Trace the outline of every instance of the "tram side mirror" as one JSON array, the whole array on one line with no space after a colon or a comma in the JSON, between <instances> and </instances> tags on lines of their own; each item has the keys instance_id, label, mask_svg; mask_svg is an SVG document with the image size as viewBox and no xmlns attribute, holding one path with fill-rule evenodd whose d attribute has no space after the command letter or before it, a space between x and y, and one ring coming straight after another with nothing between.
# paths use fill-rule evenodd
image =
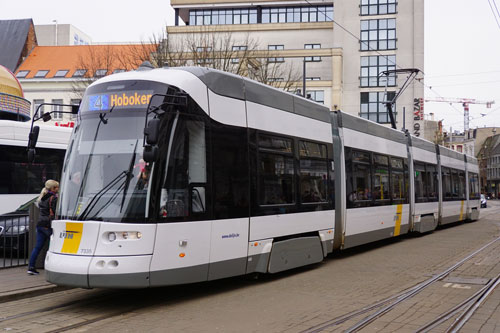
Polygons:
<instances>
[{"instance_id":1,"label":"tram side mirror","mask_svg":"<svg viewBox=\"0 0 500 333\"><path fill-rule=\"evenodd\" d=\"M38 138L40 129L39 126L34 126L29 134L29 138L28 147L29 149L33 149L37 146L36 145Z\"/></svg>"},{"instance_id":2,"label":"tram side mirror","mask_svg":"<svg viewBox=\"0 0 500 333\"><path fill-rule=\"evenodd\" d=\"M74 114L78 114L79 109L79 105L72 105L71 108L71 113Z\"/></svg>"},{"instance_id":3,"label":"tram side mirror","mask_svg":"<svg viewBox=\"0 0 500 333\"><path fill-rule=\"evenodd\" d=\"M51 120L52 118L50 113L44 113L42 116L43 123L44 122L46 122Z\"/></svg>"},{"instance_id":4,"label":"tram side mirror","mask_svg":"<svg viewBox=\"0 0 500 333\"><path fill-rule=\"evenodd\" d=\"M150 163L155 162L158 158L158 147L156 146L149 146L149 145L144 147L143 156L143 160L146 162Z\"/></svg>"},{"instance_id":5,"label":"tram side mirror","mask_svg":"<svg viewBox=\"0 0 500 333\"><path fill-rule=\"evenodd\" d=\"M29 148L28 151L28 161L29 163L33 163L36 155L35 150L34 148Z\"/></svg>"},{"instance_id":6,"label":"tram side mirror","mask_svg":"<svg viewBox=\"0 0 500 333\"><path fill-rule=\"evenodd\" d=\"M150 145L155 145L158 143L159 135L160 119L156 118L149 120L145 129L144 128L144 133L146 137L146 143Z\"/></svg>"}]
</instances>

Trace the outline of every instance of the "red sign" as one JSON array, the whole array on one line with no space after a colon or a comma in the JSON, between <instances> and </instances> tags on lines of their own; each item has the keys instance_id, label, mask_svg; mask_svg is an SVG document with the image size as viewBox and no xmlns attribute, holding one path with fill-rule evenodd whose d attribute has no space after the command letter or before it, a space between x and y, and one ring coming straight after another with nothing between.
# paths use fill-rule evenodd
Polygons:
<instances>
[{"instance_id":1,"label":"red sign","mask_svg":"<svg viewBox=\"0 0 500 333\"><path fill-rule=\"evenodd\" d=\"M57 122L56 121L55 126L66 127L73 128L75 124L75 122L73 121L69 121L66 123L61 123Z\"/></svg>"}]
</instances>

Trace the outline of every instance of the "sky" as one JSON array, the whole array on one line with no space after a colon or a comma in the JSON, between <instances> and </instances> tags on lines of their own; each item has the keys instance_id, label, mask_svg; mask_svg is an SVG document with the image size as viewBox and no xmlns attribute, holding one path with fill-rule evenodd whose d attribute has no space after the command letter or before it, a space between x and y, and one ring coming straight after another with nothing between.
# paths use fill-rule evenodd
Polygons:
<instances>
[{"instance_id":1,"label":"sky","mask_svg":"<svg viewBox=\"0 0 500 333\"><path fill-rule=\"evenodd\" d=\"M425 0L425 63L424 67L425 98L443 97L458 98L469 98L495 102L490 109L480 104L470 106L470 128L489 126L500 126L500 16L495 20L495 8L494 1L500 11L500 0L430 0ZM14 1L0 0L1 4L0 19L32 18L35 24L53 24L53 20L57 20L58 24L71 24L90 36L93 42L131 42L148 41L152 36L162 33L167 25L174 25L174 16L169 0L99 0L30 0ZM426 102L424 111L427 117L433 112L436 120L443 120L445 130L463 130L464 125L463 108L461 104ZM360 32L353 31L357 36Z\"/></svg>"}]
</instances>

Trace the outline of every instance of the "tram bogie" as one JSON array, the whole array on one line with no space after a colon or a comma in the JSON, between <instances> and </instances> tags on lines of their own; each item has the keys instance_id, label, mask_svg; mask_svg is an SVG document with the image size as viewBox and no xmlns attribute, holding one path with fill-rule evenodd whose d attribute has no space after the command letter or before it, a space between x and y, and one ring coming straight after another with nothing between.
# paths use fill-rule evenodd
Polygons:
<instances>
[{"instance_id":1,"label":"tram bogie","mask_svg":"<svg viewBox=\"0 0 500 333\"><path fill-rule=\"evenodd\" d=\"M331 252L413 232L425 233L434 230L439 224L479 218L477 161L402 132L339 111L333 112L315 102L230 74L208 69L189 68L144 70L112 75L94 82L86 91L68 150L63 173L57 220L53 221L54 232L46 262L47 277L52 283L85 287L138 288L199 282L253 273L275 273L320 262Z\"/></svg>"}]
</instances>

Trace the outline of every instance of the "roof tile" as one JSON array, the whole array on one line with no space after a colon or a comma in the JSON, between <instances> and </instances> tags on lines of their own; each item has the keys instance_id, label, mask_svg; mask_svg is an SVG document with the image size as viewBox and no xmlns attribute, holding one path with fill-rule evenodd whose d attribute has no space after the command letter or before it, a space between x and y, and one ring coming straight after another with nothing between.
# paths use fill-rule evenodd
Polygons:
<instances>
[{"instance_id":1,"label":"roof tile","mask_svg":"<svg viewBox=\"0 0 500 333\"><path fill-rule=\"evenodd\" d=\"M68 73L63 77L71 78L77 69L87 69L86 77L94 74L95 70L100 69L108 69L108 74L112 73L115 69L124 69L129 70L137 68L154 50L156 46L153 44L139 44L113 45L87 45L65 46L36 46L25 60L19 67L16 73L22 70L30 70L25 79L34 78L35 74L40 70L50 70L44 78L53 78L58 70L68 70Z\"/></svg>"}]
</instances>

